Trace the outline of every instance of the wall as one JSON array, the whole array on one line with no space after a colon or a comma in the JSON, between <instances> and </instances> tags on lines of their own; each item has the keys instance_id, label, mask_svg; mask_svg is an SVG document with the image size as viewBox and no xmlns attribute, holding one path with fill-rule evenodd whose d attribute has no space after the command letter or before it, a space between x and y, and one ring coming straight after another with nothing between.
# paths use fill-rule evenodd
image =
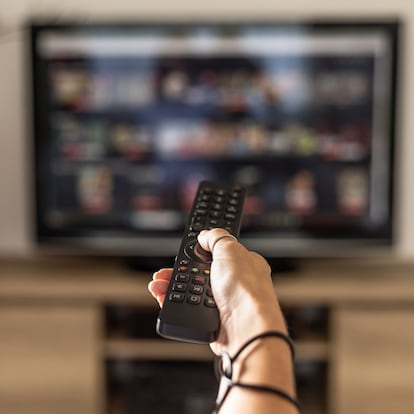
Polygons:
<instances>
[{"instance_id":1,"label":"wall","mask_svg":"<svg viewBox=\"0 0 414 414\"><path fill-rule=\"evenodd\" d=\"M187 0L172 0L161 2L150 2L142 0L119 0L115 2L104 2L96 0L73 0L64 2L49 0L1 0L0 5L0 186L0 255L24 255L30 252L31 246L29 235L30 221L30 180L28 162L28 127L26 122L28 106L25 86L23 34L21 28L22 23L28 16L40 14L67 17L77 16L110 18L115 17L139 18L146 17L164 17L175 19L216 17L231 18L239 18L328 17L364 17L399 16L405 21L406 25L403 53L402 87L400 111L401 127L401 143L398 150L398 179L399 193L396 206L398 214L397 231L398 238L397 249L397 256L414 259L414 191L410 188L414 173L414 117L410 117L409 108L414 108L414 54L409 52L413 49L414 41L414 3L410 0L392 0L372 1L348 0L344 2L334 2L330 0L291 0L287 2L279 2L267 0L257 0L243 3L238 0L210 0L206 3Z\"/></svg>"}]
</instances>

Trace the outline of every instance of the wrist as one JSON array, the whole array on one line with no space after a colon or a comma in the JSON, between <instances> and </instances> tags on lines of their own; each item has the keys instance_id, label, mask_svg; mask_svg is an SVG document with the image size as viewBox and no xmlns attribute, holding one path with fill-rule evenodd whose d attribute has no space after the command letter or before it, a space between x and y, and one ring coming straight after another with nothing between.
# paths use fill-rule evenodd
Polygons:
<instances>
[{"instance_id":1,"label":"wrist","mask_svg":"<svg viewBox=\"0 0 414 414\"><path fill-rule=\"evenodd\" d=\"M231 356L248 340L254 336L263 332L271 330L275 330L287 334L287 328L281 311L277 303L274 303L265 305L261 303L247 302L247 301L234 308L227 319L222 321L223 325L221 328L225 330L226 342L223 347Z\"/></svg>"},{"instance_id":2,"label":"wrist","mask_svg":"<svg viewBox=\"0 0 414 414\"><path fill-rule=\"evenodd\" d=\"M279 337L274 337L270 336L261 338L253 342L240 353L239 357L235 359L233 366L234 370L234 380L237 381L255 383L261 383L280 387L287 392L294 393L293 368L293 360L294 354L293 345L291 345L285 340ZM275 331L265 331L266 333Z\"/></svg>"},{"instance_id":3,"label":"wrist","mask_svg":"<svg viewBox=\"0 0 414 414\"><path fill-rule=\"evenodd\" d=\"M257 318L258 318L264 330L276 330L281 332L287 335L288 331L284 317L278 304L276 302L270 305L257 304L256 309Z\"/></svg>"}]
</instances>

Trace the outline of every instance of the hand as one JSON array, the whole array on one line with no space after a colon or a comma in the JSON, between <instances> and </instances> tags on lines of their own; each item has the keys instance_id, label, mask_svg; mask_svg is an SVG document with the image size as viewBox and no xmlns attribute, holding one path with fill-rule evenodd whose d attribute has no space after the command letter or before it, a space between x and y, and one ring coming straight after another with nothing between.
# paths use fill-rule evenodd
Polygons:
<instances>
[{"instance_id":1,"label":"hand","mask_svg":"<svg viewBox=\"0 0 414 414\"><path fill-rule=\"evenodd\" d=\"M217 341L209 345L217 355L225 350L231 354L235 353L239 347L251 337L266 330L276 329L286 332L285 323L276 296L270 275L270 268L264 258L256 253L248 251L243 245L228 237L221 237L229 233L223 229L215 229L207 231L202 231L198 238L200 245L206 250L211 252L213 257L211 268L211 285L214 297L220 314L221 326ZM162 269L153 275L153 280L149 284L149 289L162 308L173 269Z\"/></svg>"}]
</instances>

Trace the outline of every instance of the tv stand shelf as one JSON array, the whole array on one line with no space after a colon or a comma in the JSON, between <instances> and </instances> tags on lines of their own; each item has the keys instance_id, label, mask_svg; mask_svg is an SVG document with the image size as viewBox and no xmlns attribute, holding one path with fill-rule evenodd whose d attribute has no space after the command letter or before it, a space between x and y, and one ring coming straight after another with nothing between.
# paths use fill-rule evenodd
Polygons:
<instances>
[{"instance_id":1,"label":"tv stand shelf","mask_svg":"<svg viewBox=\"0 0 414 414\"><path fill-rule=\"evenodd\" d=\"M124 414L118 403L113 403L108 385L107 361L185 360L210 362L213 356L208 347L171 342L152 336L140 336L140 322L128 325L134 332L108 324L108 316L114 308L119 320L124 316L156 315L158 308L146 288L151 275L145 272L132 272L111 259L50 258L33 260L0 259L0 411L16 414L56 413L65 414ZM288 321L296 340L298 364L319 364L327 378L321 389L303 394L303 414L388 413L392 410L400 414L411 413L414 402L412 387L414 380L414 329L414 264L386 261L379 263L367 261L314 261L307 262L296 272L275 275L274 282Z\"/></svg>"}]
</instances>

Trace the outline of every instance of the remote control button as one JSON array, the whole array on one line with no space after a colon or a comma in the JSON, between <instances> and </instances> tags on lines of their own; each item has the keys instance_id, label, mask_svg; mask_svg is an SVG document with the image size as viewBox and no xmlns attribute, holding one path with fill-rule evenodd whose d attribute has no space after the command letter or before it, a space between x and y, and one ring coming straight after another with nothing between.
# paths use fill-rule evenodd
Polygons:
<instances>
[{"instance_id":1,"label":"remote control button","mask_svg":"<svg viewBox=\"0 0 414 414\"><path fill-rule=\"evenodd\" d=\"M211 253L203 249L199 243L197 242L196 242L193 250L194 254L197 259L203 263L211 263L212 261L212 257Z\"/></svg>"},{"instance_id":2,"label":"remote control button","mask_svg":"<svg viewBox=\"0 0 414 414\"><path fill-rule=\"evenodd\" d=\"M188 303L192 304L197 305L201 303L201 297L196 295L189 295L187 299Z\"/></svg>"},{"instance_id":3,"label":"remote control button","mask_svg":"<svg viewBox=\"0 0 414 414\"><path fill-rule=\"evenodd\" d=\"M203 229L204 226L203 225L201 222L197 222L193 223L190 227L190 230L193 231L197 231L197 232Z\"/></svg>"},{"instance_id":4,"label":"remote control button","mask_svg":"<svg viewBox=\"0 0 414 414\"><path fill-rule=\"evenodd\" d=\"M219 211L211 211L210 214L211 217L214 218L220 218L221 214L221 212Z\"/></svg>"},{"instance_id":5,"label":"remote control button","mask_svg":"<svg viewBox=\"0 0 414 414\"><path fill-rule=\"evenodd\" d=\"M228 203L231 205L235 206L239 205L239 200L233 198L231 199L230 199Z\"/></svg>"},{"instance_id":6,"label":"remote control button","mask_svg":"<svg viewBox=\"0 0 414 414\"><path fill-rule=\"evenodd\" d=\"M177 302L182 302L184 299L185 295L182 293L172 293L169 295L169 299L172 301Z\"/></svg>"},{"instance_id":7,"label":"remote control button","mask_svg":"<svg viewBox=\"0 0 414 414\"><path fill-rule=\"evenodd\" d=\"M225 214L225 219L228 220L234 220L236 219L236 215L234 214L229 213Z\"/></svg>"},{"instance_id":8,"label":"remote control button","mask_svg":"<svg viewBox=\"0 0 414 414\"><path fill-rule=\"evenodd\" d=\"M204 290L204 288L202 286L198 285L192 285L190 289L190 292L195 294L199 295L203 294Z\"/></svg>"},{"instance_id":9,"label":"remote control button","mask_svg":"<svg viewBox=\"0 0 414 414\"><path fill-rule=\"evenodd\" d=\"M214 210L219 211L223 209L223 204L217 203L215 203L210 207Z\"/></svg>"},{"instance_id":10,"label":"remote control button","mask_svg":"<svg viewBox=\"0 0 414 414\"><path fill-rule=\"evenodd\" d=\"M209 297L205 299L204 304L208 307L216 307L216 304L213 298Z\"/></svg>"},{"instance_id":11,"label":"remote control button","mask_svg":"<svg viewBox=\"0 0 414 414\"><path fill-rule=\"evenodd\" d=\"M180 265L188 265L190 261L187 259L183 259L179 261Z\"/></svg>"},{"instance_id":12,"label":"remote control button","mask_svg":"<svg viewBox=\"0 0 414 414\"><path fill-rule=\"evenodd\" d=\"M180 266L178 269L179 271L184 272L188 270L188 267L186 266Z\"/></svg>"},{"instance_id":13,"label":"remote control button","mask_svg":"<svg viewBox=\"0 0 414 414\"><path fill-rule=\"evenodd\" d=\"M203 274L209 276L210 274L210 269L205 269L203 272Z\"/></svg>"},{"instance_id":14,"label":"remote control button","mask_svg":"<svg viewBox=\"0 0 414 414\"><path fill-rule=\"evenodd\" d=\"M197 275L192 278L193 283L198 285L202 285L206 284L206 278L200 275Z\"/></svg>"},{"instance_id":15,"label":"remote control button","mask_svg":"<svg viewBox=\"0 0 414 414\"><path fill-rule=\"evenodd\" d=\"M191 273L196 274L200 273L199 272L199 269L197 267L193 267L191 270Z\"/></svg>"},{"instance_id":16,"label":"remote control button","mask_svg":"<svg viewBox=\"0 0 414 414\"><path fill-rule=\"evenodd\" d=\"M225 198L221 196L218 196L214 198L215 202L219 203L223 203L225 199Z\"/></svg>"},{"instance_id":17,"label":"remote control button","mask_svg":"<svg viewBox=\"0 0 414 414\"><path fill-rule=\"evenodd\" d=\"M211 263L212 259L212 257L210 253L201 248L201 247L197 240L193 240L187 244L184 249L184 254L186 255L193 260L200 263ZM197 274L198 272L198 267L197 269Z\"/></svg>"},{"instance_id":18,"label":"remote control button","mask_svg":"<svg viewBox=\"0 0 414 414\"><path fill-rule=\"evenodd\" d=\"M216 189L216 194L219 196L223 196L227 193L226 190L222 189L218 189L217 191Z\"/></svg>"},{"instance_id":19,"label":"remote control button","mask_svg":"<svg viewBox=\"0 0 414 414\"><path fill-rule=\"evenodd\" d=\"M175 280L178 282L188 282L189 280L189 275L181 273L179 273L175 276Z\"/></svg>"},{"instance_id":20,"label":"remote control button","mask_svg":"<svg viewBox=\"0 0 414 414\"><path fill-rule=\"evenodd\" d=\"M215 219L211 219L208 221L208 225L211 226L219 226L220 222L219 220Z\"/></svg>"},{"instance_id":21,"label":"remote control button","mask_svg":"<svg viewBox=\"0 0 414 414\"><path fill-rule=\"evenodd\" d=\"M230 213L236 214L237 212L237 208L234 206L230 206L229 207L228 206L226 210L229 214Z\"/></svg>"},{"instance_id":22,"label":"remote control button","mask_svg":"<svg viewBox=\"0 0 414 414\"><path fill-rule=\"evenodd\" d=\"M196 209L194 213L194 216L200 216L202 217L206 215L207 214L207 210L206 209L202 209L198 208L200 209Z\"/></svg>"},{"instance_id":23,"label":"remote control button","mask_svg":"<svg viewBox=\"0 0 414 414\"><path fill-rule=\"evenodd\" d=\"M207 202L201 202L196 205L197 210L198 208L205 209L209 207L207 206L209 206Z\"/></svg>"},{"instance_id":24,"label":"remote control button","mask_svg":"<svg viewBox=\"0 0 414 414\"><path fill-rule=\"evenodd\" d=\"M187 284L185 283L174 283L172 287L173 292L174 291L181 292L185 292L187 289Z\"/></svg>"},{"instance_id":25,"label":"remote control button","mask_svg":"<svg viewBox=\"0 0 414 414\"><path fill-rule=\"evenodd\" d=\"M190 243L185 246L184 251L184 252L188 257L193 258L194 258L194 254L193 249L194 251L194 246L196 242L195 240L192 240Z\"/></svg>"}]
</instances>

